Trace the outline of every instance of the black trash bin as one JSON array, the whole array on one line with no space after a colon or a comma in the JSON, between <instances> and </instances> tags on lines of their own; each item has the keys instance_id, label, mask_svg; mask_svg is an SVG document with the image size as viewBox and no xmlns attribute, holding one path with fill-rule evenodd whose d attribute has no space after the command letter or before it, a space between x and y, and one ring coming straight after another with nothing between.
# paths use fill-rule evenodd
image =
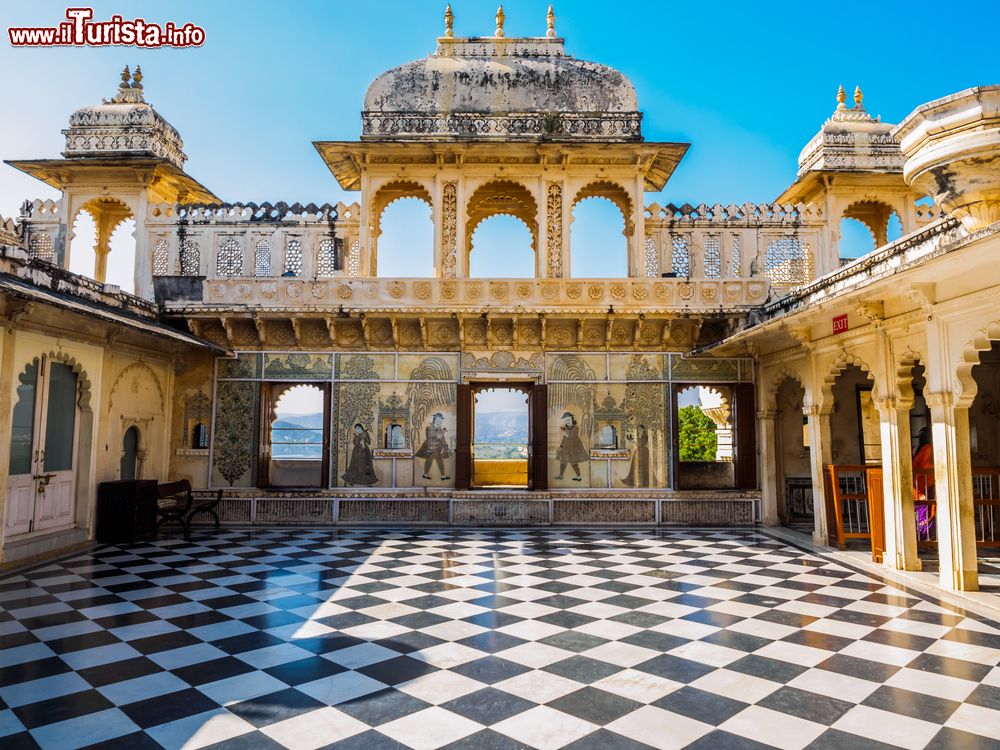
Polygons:
<instances>
[{"instance_id":1,"label":"black trash bin","mask_svg":"<svg viewBox=\"0 0 1000 750\"><path fill-rule=\"evenodd\" d=\"M153 537L156 530L157 508L157 482L153 480L120 480L100 483L98 487L96 536L99 543L131 543L143 538Z\"/></svg>"}]
</instances>

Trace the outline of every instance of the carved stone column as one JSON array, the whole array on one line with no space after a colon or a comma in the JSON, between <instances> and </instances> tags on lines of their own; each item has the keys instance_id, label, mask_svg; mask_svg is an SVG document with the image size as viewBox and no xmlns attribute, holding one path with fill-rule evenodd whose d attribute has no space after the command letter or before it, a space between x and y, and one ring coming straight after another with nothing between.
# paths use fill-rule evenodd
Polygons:
<instances>
[{"instance_id":1,"label":"carved stone column","mask_svg":"<svg viewBox=\"0 0 1000 750\"><path fill-rule=\"evenodd\" d=\"M760 429L761 494L763 523L768 526L778 526L780 522L778 507L778 485L779 481L777 432L776 430L777 414L775 410L757 411L758 422Z\"/></svg>"},{"instance_id":2,"label":"carved stone column","mask_svg":"<svg viewBox=\"0 0 1000 750\"><path fill-rule=\"evenodd\" d=\"M925 393L926 401L931 411L932 442L933 446L936 506L936 521L941 585L946 588L969 591L978 590L978 570L974 516L968 407L956 404L954 392Z\"/></svg>"},{"instance_id":3,"label":"carved stone column","mask_svg":"<svg viewBox=\"0 0 1000 750\"><path fill-rule=\"evenodd\" d=\"M440 250L441 266L441 277L447 279L456 278L458 265L457 248L457 183L453 181L443 182L441 196L441 246Z\"/></svg>"},{"instance_id":4,"label":"carved stone column","mask_svg":"<svg viewBox=\"0 0 1000 750\"><path fill-rule=\"evenodd\" d=\"M563 187L561 183L555 182L549 182L546 186L546 215L545 219L546 233L545 241L546 261L543 275L547 278L561 278L565 275L564 262L564 229L563 220L564 210Z\"/></svg>"},{"instance_id":5,"label":"carved stone column","mask_svg":"<svg viewBox=\"0 0 1000 750\"><path fill-rule=\"evenodd\" d=\"M885 539L884 561L886 565L901 570L921 570L921 565L917 551L913 488L912 463L910 444L909 405L890 398L881 398L877 404L880 413Z\"/></svg>"},{"instance_id":6,"label":"carved stone column","mask_svg":"<svg viewBox=\"0 0 1000 750\"><path fill-rule=\"evenodd\" d=\"M808 425L811 476L813 487L814 511L814 525L813 540L815 544L828 545L829 532L826 507L827 503L825 477L827 465L832 463L830 413L815 404L803 407L803 414L807 417Z\"/></svg>"}]
</instances>

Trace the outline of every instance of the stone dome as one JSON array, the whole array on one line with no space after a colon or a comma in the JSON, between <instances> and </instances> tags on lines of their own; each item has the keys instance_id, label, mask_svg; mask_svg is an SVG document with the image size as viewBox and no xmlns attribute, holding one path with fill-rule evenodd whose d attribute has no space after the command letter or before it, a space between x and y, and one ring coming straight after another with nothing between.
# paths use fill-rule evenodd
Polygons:
<instances>
[{"instance_id":1,"label":"stone dome","mask_svg":"<svg viewBox=\"0 0 1000 750\"><path fill-rule=\"evenodd\" d=\"M180 134L143 98L141 69L137 69L130 84L128 67L122 74L122 81L115 97L100 104L81 108L71 115L68 128L62 131L66 138L66 145L63 155L67 158L149 157L162 158L182 169L186 159Z\"/></svg>"},{"instance_id":2,"label":"stone dome","mask_svg":"<svg viewBox=\"0 0 1000 750\"><path fill-rule=\"evenodd\" d=\"M441 38L435 54L384 72L370 85L366 93L363 116L364 139L422 139L455 138L466 139L641 140L641 120L634 88L625 75L607 66L566 56L561 39Z\"/></svg>"}]
</instances>

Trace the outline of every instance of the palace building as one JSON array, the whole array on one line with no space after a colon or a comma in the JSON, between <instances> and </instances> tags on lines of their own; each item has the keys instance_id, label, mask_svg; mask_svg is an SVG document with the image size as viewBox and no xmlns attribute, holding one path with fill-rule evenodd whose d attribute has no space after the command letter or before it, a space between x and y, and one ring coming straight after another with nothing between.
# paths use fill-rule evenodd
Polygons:
<instances>
[{"instance_id":1,"label":"palace building","mask_svg":"<svg viewBox=\"0 0 1000 750\"><path fill-rule=\"evenodd\" d=\"M570 56L551 16L544 37L508 38L501 11L492 37L455 37L450 13L434 54L380 74L364 96L359 139L313 143L337 184L357 197L351 204L228 203L189 174L180 133L150 104L141 71L125 69L114 97L71 114L62 157L6 162L60 191L60 200L26 200L20 216L0 225L0 435L0 506L4 518L0 562L20 560L94 539L98 484L115 479L190 480L195 487L222 489L221 520L232 525L344 524L533 525L785 525L809 531L817 543L871 545L873 556L895 569L914 570L934 557L946 588L977 588L977 554L1000 542L1000 270L993 253L1000 253L1000 86L983 86L920 105L897 126L868 114L861 91L837 93L835 108L800 154L797 179L770 204L660 206L645 195L663 190L689 145L646 141L635 89L622 72ZM621 215L625 272L619 279L575 275L571 227L578 204L592 197L609 201ZM383 217L402 198L424 201L434 222L431 276L389 277L379 267ZM515 217L529 232L535 272L523 278L487 278L474 274L475 230L496 215ZM106 283L112 233L134 221L134 294ZM96 265L86 276L69 272L79 215L93 217ZM841 225L849 219L871 231L874 252L842 260ZM711 438L695 446L693 425Z\"/></svg>"}]
</instances>

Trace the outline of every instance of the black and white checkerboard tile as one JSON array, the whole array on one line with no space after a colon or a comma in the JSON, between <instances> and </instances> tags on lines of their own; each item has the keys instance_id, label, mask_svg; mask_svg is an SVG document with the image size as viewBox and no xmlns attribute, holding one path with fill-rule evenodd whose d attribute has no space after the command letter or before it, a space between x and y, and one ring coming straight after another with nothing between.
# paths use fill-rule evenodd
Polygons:
<instances>
[{"instance_id":1,"label":"black and white checkerboard tile","mask_svg":"<svg viewBox=\"0 0 1000 750\"><path fill-rule=\"evenodd\" d=\"M1000 626L921 598L756 532L351 530L236 531L115 548L105 547L0 581L0 749L147 748L484 748L807 748L1000 748Z\"/></svg>"}]
</instances>

